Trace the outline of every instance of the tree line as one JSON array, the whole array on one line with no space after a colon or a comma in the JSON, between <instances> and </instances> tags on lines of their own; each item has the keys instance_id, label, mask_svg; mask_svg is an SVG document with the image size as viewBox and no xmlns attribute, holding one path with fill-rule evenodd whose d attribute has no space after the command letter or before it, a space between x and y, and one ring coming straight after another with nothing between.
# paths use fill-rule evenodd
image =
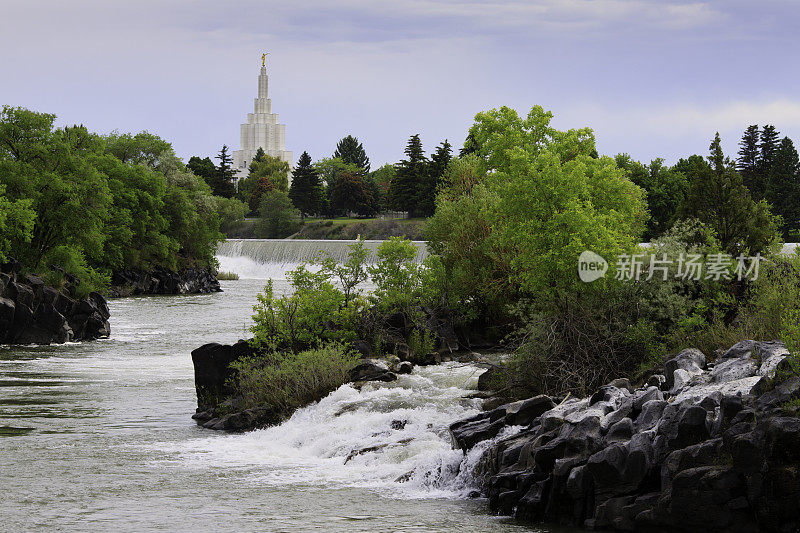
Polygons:
<instances>
[{"instance_id":1,"label":"tree line","mask_svg":"<svg viewBox=\"0 0 800 533\"><path fill-rule=\"evenodd\" d=\"M190 171L175 154L170 143L151 133L99 135L80 125L54 128L55 115L5 106L0 114L0 262L15 257L26 271L40 273L53 285L61 283L65 274L76 275L85 290L107 289L112 271L131 268L149 269L158 266L174 269L190 266L213 266L217 242L223 238L220 228L221 215L231 210L231 200L214 195L206 182Z\"/></svg>"}]
</instances>

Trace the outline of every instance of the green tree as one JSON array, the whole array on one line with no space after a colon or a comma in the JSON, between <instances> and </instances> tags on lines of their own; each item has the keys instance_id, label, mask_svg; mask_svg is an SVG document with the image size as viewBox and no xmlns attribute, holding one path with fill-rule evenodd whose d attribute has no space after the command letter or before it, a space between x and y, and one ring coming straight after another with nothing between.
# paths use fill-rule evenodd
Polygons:
<instances>
[{"instance_id":1,"label":"green tree","mask_svg":"<svg viewBox=\"0 0 800 533\"><path fill-rule=\"evenodd\" d=\"M354 165L362 169L365 174L370 171L370 162L361 143L353 135L349 135L338 141L333 157L338 158L348 164Z\"/></svg>"},{"instance_id":2,"label":"green tree","mask_svg":"<svg viewBox=\"0 0 800 533\"><path fill-rule=\"evenodd\" d=\"M343 173L338 178L331 197L331 208L337 211L346 213L353 212L361 216L369 216L375 214L374 205L374 199L365 180L361 175L348 173Z\"/></svg>"},{"instance_id":3,"label":"green tree","mask_svg":"<svg viewBox=\"0 0 800 533\"><path fill-rule=\"evenodd\" d=\"M325 208L325 198L323 186L316 168L311 165L311 158L308 153L304 151L298 161L293 173L293 177L291 186L289 190L289 196L293 203L300 211L303 218L307 215L315 215L323 212Z\"/></svg>"},{"instance_id":4,"label":"green tree","mask_svg":"<svg viewBox=\"0 0 800 533\"><path fill-rule=\"evenodd\" d=\"M377 188L378 194L378 198L380 199L381 209L386 208L385 204L391 182L396 177L396 167L391 164L384 164L370 174L371 180Z\"/></svg>"},{"instance_id":5,"label":"green tree","mask_svg":"<svg viewBox=\"0 0 800 533\"><path fill-rule=\"evenodd\" d=\"M452 147L446 139L444 142L440 144L432 155L427 172L422 177L418 185L416 203L421 216L428 217L432 215L435 209L435 202L436 194L442 181L443 176L452 157Z\"/></svg>"},{"instance_id":6,"label":"green tree","mask_svg":"<svg viewBox=\"0 0 800 533\"><path fill-rule=\"evenodd\" d=\"M798 159L798 154L791 139L784 137L777 148L771 170L766 193L766 199L773 207L775 213L783 218L781 229L785 239L797 239L800 233L800 163Z\"/></svg>"},{"instance_id":7,"label":"green tree","mask_svg":"<svg viewBox=\"0 0 800 533\"><path fill-rule=\"evenodd\" d=\"M470 130L476 142L476 168L469 174L480 177L463 189L464 195L440 194L434 217L427 222L426 229L432 249L441 255L451 281L451 288L463 304L481 309L481 313L503 314L506 304L522 296L535 299L541 307L553 306L575 292L602 289L603 283L586 286L578 280L576 267L579 254L588 249L610 259L631 250L640 237L646 218L644 191L631 182L611 157L594 158L594 137L590 129L559 131L549 125L552 115L537 106L524 119L507 107L478 114ZM487 178L479 178L488 171Z\"/></svg>"},{"instance_id":8,"label":"green tree","mask_svg":"<svg viewBox=\"0 0 800 533\"><path fill-rule=\"evenodd\" d=\"M428 170L428 160L424 153L419 135L414 133L410 138L404 151L406 159L400 161L397 165L396 175L389 188L388 198L390 206L395 210L408 212L410 217L416 216L419 211L417 201L420 184L426 177Z\"/></svg>"},{"instance_id":9,"label":"green tree","mask_svg":"<svg viewBox=\"0 0 800 533\"><path fill-rule=\"evenodd\" d=\"M739 145L739 149L737 163L737 169L741 175L745 186L751 190L757 189L760 181L760 173L759 162L760 158L759 143L759 125L750 125L745 131Z\"/></svg>"},{"instance_id":10,"label":"green tree","mask_svg":"<svg viewBox=\"0 0 800 533\"><path fill-rule=\"evenodd\" d=\"M101 260L105 238L104 227L111 199L105 176L92 167L87 158L102 145L102 141L82 127L53 130L54 115L37 113L26 109L4 106L0 119L0 184L5 185L5 194L9 201L28 200L36 216L29 242L15 242L10 251L30 269L37 270L45 264L49 253L58 246L68 246L74 253L90 260Z\"/></svg>"},{"instance_id":11,"label":"green tree","mask_svg":"<svg viewBox=\"0 0 800 533\"><path fill-rule=\"evenodd\" d=\"M339 176L346 173L351 174L362 174L363 170L356 165L350 163L346 163L340 158L320 158L313 165L325 187L326 204L330 208L332 194Z\"/></svg>"},{"instance_id":12,"label":"green tree","mask_svg":"<svg viewBox=\"0 0 800 533\"><path fill-rule=\"evenodd\" d=\"M133 135L129 133L121 134L116 131L105 137L108 152L124 163L140 164L155 169L159 163L161 155L172 151L171 144L154 134L144 131Z\"/></svg>"},{"instance_id":13,"label":"green tree","mask_svg":"<svg viewBox=\"0 0 800 533\"><path fill-rule=\"evenodd\" d=\"M261 178L267 178L277 189L288 192L288 176L290 169L288 163L276 157L258 153L249 166L249 171L248 176L240 181L237 195L243 201L247 202L252 196L255 188Z\"/></svg>"},{"instance_id":14,"label":"green tree","mask_svg":"<svg viewBox=\"0 0 800 533\"><path fill-rule=\"evenodd\" d=\"M255 230L257 238L284 238L290 235L296 231L299 225L300 212L292 205L287 193L279 190L272 190L264 193L261 197L261 201L259 209L260 218L255 225Z\"/></svg>"},{"instance_id":15,"label":"green tree","mask_svg":"<svg viewBox=\"0 0 800 533\"><path fill-rule=\"evenodd\" d=\"M687 176L689 180L689 187L686 198L680 210L681 218L695 218L708 225L715 231L723 248L731 254L737 255L741 252L758 253L764 251L777 235L775 221L765 201L755 202L744 185L740 174L736 172L734 163L723 155L720 137L718 132L711 144L708 162L696 163Z\"/></svg>"},{"instance_id":16,"label":"green tree","mask_svg":"<svg viewBox=\"0 0 800 533\"><path fill-rule=\"evenodd\" d=\"M779 134L773 125L767 125L762 128L760 136L759 151L759 158L757 163L758 177L752 187L748 187L756 201L763 199L765 195L778 147L779 139Z\"/></svg>"},{"instance_id":17,"label":"green tree","mask_svg":"<svg viewBox=\"0 0 800 533\"><path fill-rule=\"evenodd\" d=\"M234 184L234 178L236 171L232 165L233 161L228 151L227 145L223 145L215 159L219 159L219 164L216 169L212 182L210 184L214 195L230 198L234 195L235 191Z\"/></svg>"},{"instance_id":18,"label":"green tree","mask_svg":"<svg viewBox=\"0 0 800 533\"><path fill-rule=\"evenodd\" d=\"M643 239L649 241L662 235L669 229L686 194L688 183L684 174L663 165L663 159L655 159L647 166L632 160L628 154L620 154L614 158L618 166L626 171L629 178L634 183L645 190L650 216Z\"/></svg>"},{"instance_id":19,"label":"green tree","mask_svg":"<svg viewBox=\"0 0 800 533\"><path fill-rule=\"evenodd\" d=\"M36 214L31 207L32 203L31 199L19 199L12 202L4 196L5 186L0 183L0 263L7 260L7 253L15 243L20 246L30 242Z\"/></svg>"},{"instance_id":20,"label":"green tree","mask_svg":"<svg viewBox=\"0 0 800 533\"><path fill-rule=\"evenodd\" d=\"M210 157L201 158L197 156L192 156L187 163L187 167L191 172L200 177L210 186L213 182L216 172L216 167Z\"/></svg>"},{"instance_id":21,"label":"green tree","mask_svg":"<svg viewBox=\"0 0 800 533\"><path fill-rule=\"evenodd\" d=\"M272 181L266 176L259 177L257 182L251 193L248 203L251 212L256 212L260 204L260 201L263 194L276 188Z\"/></svg>"},{"instance_id":22,"label":"green tree","mask_svg":"<svg viewBox=\"0 0 800 533\"><path fill-rule=\"evenodd\" d=\"M186 169L178 157L171 153L171 157L165 157L158 169L165 177L167 186L164 202L165 217L169 223L165 234L178 243L178 253L171 263L178 266L208 266L214 264L217 243L225 237L220 232L220 219L219 204L208 185L203 180Z\"/></svg>"}]
</instances>

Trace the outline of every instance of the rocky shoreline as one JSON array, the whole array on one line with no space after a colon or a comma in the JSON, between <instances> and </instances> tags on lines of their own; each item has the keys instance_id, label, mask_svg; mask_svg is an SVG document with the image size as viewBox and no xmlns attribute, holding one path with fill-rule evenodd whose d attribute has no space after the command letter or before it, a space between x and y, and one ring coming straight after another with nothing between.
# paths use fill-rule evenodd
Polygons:
<instances>
[{"instance_id":1,"label":"rocky shoreline","mask_svg":"<svg viewBox=\"0 0 800 533\"><path fill-rule=\"evenodd\" d=\"M91 340L109 336L110 328L108 320L110 315L106 301L101 294L93 292L84 298L76 298L77 280L67 275L63 289L59 291L45 284L40 277L33 275L22 275L19 263L12 261L0 266L0 344L36 344L43 345L76 341Z\"/></svg>"},{"instance_id":2,"label":"rocky shoreline","mask_svg":"<svg viewBox=\"0 0 800 533\"><path fill-rule=\"evenodd\" d=\"M699 350L688 349L666 362L663 374L652 376L645 385L634 389L627 379L615 380L586 398L554 398L540 396L512 403L453 424L450 429L456 445L466 451L478 445L486 448L477 472L492 510L528 521L558 523L595 529L627 531L797 531L800 526L800 423L797 413L800 385L797 377L777 381L774 376L785 368L787 351L780 342L741 341L710 364Z\"/></svg>"},{"instance_id":3,"label":"rocky shoreline","mask_svg":"<svg viewBox=\"0 0 800 533\"><path fill-rule=\"evenodd\" d=\"M221 292L220 284L216 277L216 272L211 268L185 268L177 272L163 267L156 267L149 270L131 269L114 272L112 276L110 296L117 297L140 295L167 295L190 294L203 294Z\"/></svg>"}]
</instances>

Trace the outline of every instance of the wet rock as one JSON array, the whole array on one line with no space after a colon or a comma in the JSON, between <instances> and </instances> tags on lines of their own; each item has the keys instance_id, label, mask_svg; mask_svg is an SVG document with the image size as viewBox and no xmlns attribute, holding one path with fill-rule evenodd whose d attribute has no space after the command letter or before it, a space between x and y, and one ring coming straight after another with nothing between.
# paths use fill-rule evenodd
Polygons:
<instances>
[{"instance_id":1,"label":"wet rock","mask_svg":"<svg viewBox=\"0 0 800 533\"><path fill-rule=\"evenodd\" d=\"M478 383L477 387L479 391L487 391L491 390L492 386L492 381L497 373L496 368L492 367L481 374L478 378Z\"/></svg>"},{"instance_id":2,"label":"wet rock","mask_svg":"<svg viewBox=\"0 0 800 533\"><path fill-rule=\"evenodd\" d=\"M413 363L406 361L401 361L397 366L397 371L396 369L397 374L411 374L413 370Z\"/></svg>"},{"instance_id":3,"label":"wet rock","mask_svg":"<svg viewBox=\"0 0 800 533\"><path fill-rule=\"evenodd\" d=\"M156 267L150 270L132 269L116 271L112 274L112 296L193 294L221 292L220 284L216 277L216 272L209 268L186 268L177 272L161 267Z\"/></svg>"},{"instance_id":4,"label":"wet rock","mask_svg":"<svg viewBox=\"0 0 800 533\"><path fill-rule=\"evenodd\" d=\"M70 341L87 340L108 336L110 332L108 321L110 315L104 299L100 294L92 293L81 301L70 297L71 292L60 291L46 285L40 277L31 275L22 276L14 268L0 274L0 343L13 344L41 344L62 343ZM67 282L66 288L70 289L77 280Z\"/></svg>"},{"instance_id":5,"label":"wet rock","mask_svg":"<svg viewBox=\"0 0 800 533\"><path fill-rule=\"evenodd\" d=\"M387 382L396 380L398 376L389 370L388 365L382 361L370 359L366 359L350 370L349 375L350 382L378 381Z\"/></svg>"},{"instance_id":6,"label":"wet rock","mask_svg":"<svg viewBox=\"0 0 800 533\"><path fill-rule=\"evenodd\" d=\"M796 531L800 524L800 419L783 408L786 402L800 397L800 379L776 380L775 375L788 354L783 344L747 341L718 354L717 363L705 369L705 358L696 350L685 350L670 360L662 388L660 379L651 380L646 388L630 392L623 387L605 385L586 398L567 398L534 418L519 433L496 440L486 449L478 469L491 510L529 520L565 523L592 528L606 528L621 531ZM495 438L504 428L516 423L520 401L451 425L456 445L466 450L483 440ZM673 377L669 392L665 392L667 375Z\"/></svg>"},{"instance_id":7,"label":"wet rock","mask_svg":"<svg viewBox=\"0 0 800 533\"><path fill-rule=\"evenodd\" d=\"M526 400L515 402L506 406L505 422L509 425L527 425L547 411L556 406L550 397L544 395L540 395Z\"/></svg>"},{"instance_id":8,"label":"wet rock","mask_svg":"<svg viewBox=\"0 0 800 533\"><path fill-rule=\"evenodd\" d=\"M202 346L192 351L191 355L194 368L195 384L198 406L199 410L214 407L220 403L232 393L228 385L229 380L234 377L234 371L231 367L232 362L242 357L252 356L256 353L247 341L241 340L233 345L223 345L216 343L210 343Z\"/></svg>"}]
</instances>

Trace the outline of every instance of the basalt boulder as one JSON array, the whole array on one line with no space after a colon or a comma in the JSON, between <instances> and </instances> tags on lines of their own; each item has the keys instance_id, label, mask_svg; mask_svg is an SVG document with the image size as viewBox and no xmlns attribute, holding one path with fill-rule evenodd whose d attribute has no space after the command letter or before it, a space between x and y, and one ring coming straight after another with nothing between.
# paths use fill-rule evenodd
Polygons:
<instances>
[{"instance_id":1,"label":"basalt boulder","mask_svg":"<svg viewBox=\"0 0 800 533\"><path fill-rule=\"evenodd\" d=\"M111 295L115 297L137 295L168 295L214 293L222 290L214 270L209 268L187 268L175 271L161 267L156 267L150 270L133 269L114 271L111 282L112 286Z\"/></svg>"},{"instance_id":2,"label":"basalt boulder","mask_svg":"<svg viewBox=\"0 0 800 533\"><path fill-rule=\"evenodd\" d=\"M109 336L110 332L109 322L110 312L103 296L94 292L83 298L76 298L78 280L70 276L64 276L64 284L60 290L49 286L38 276L21 274L21 268L17 262L11 261L0 267L0 344L45 344L90 340Z\"/></svg>"},{"instance_id":3,"label":"basalt boulder","mask_svg":"<svg viewBox=\"0 0 800 533\"><path fill-rule=\"evenodd\" d=\"M664 380L648 380L649 384L635 390L619 381L606 385L587 398L569 398L550 405L539 397L507 405L450 425L455 447L467 451L480 444L486 449L476 470L482 489L494 511L523 519L622 531L797 531L800 526L800 423L795 405L800 396L800 380L775 377L789 351L780 343L746 341L721 354L712 366L698 350L685 350L667 361ZM525 402L549 407L541 413L518 418Z\"/></svg>"}]
</instances>

